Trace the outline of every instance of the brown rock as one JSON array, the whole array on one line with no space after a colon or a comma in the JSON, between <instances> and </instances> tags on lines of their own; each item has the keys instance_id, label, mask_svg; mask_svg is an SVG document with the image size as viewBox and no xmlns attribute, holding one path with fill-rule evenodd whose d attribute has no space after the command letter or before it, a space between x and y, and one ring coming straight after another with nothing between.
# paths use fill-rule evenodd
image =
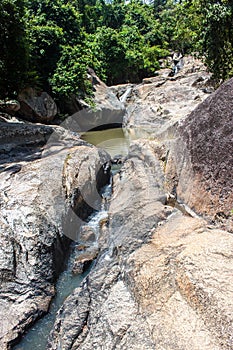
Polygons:
<instances>
[{"instance_id":1,"label":"brown rock","mask_svg":"<svg viewBox=\"0 0 233 350\"><path fill-rule=\"evenodd\" d=\"M187 204L198 212L207 215L213 219L224 223L228 218L227 228L233 230L231 213L233 200L233 193L232 189L233 179L233 125L232 121L233 99L233 78L225 83L214 93L195 109L179 126L176 134L177 138L171 145L166 170L170 192L175 188L179 197Z\"/></svg>"},{"instance_id":2,"label":"brown rock","mask_svg":"<svg viewBox=\"0 0 233 350\"><path fill-rule=\"evenodd\" d=\"M97 256L99 251L97 248L93 247L91 248L87 248L89 249L81 253L80 252L78 256L75 260L73 265L72 272L75 274L79 274L83 273L85 269Z\"/></svg>"},{"instance_id":3,"label":"brown rock","mask_svg":"<svg viewBox=\"0 0 233 350\"><path fill-rule=\"evenodd\" d=\"M215 229L211 230L207 228L203 220L183 217L179 212L164 225L155 230L151 243L144 246L132 254L128 262L131 266L133 281L132 286L134 295L140 306L142 312L146 314L146 320L152 328L152 336L158 349L171 349L175 348L190 349L231 349L233 345L232 335L233 327L232 323L233 311L232 293L231 288L233 272L233 257L232 253L233 243L232 234Z\"/></svg>"},{"instance_id":4,"label":"brown rock","mask_svg":"<svg viewBox=\"0 0 233 350\"><path fill-rule=\"evenodd\" d=\"M78 240L83 243L90 244L96 241L96 236L93 228L88 226L83 226L80 231Z\"/></svg>"}]
</instances>

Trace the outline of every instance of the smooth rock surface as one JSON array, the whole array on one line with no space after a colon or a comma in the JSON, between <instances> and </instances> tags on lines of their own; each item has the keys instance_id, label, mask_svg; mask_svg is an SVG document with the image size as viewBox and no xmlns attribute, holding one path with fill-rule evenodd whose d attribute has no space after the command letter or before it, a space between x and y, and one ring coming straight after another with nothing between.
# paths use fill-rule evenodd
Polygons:
<instances>
[{"instance_id":1,"label":"smooth rock surface","mask_svg":"<svg viewBox=\"0 0 233 350\"><path fill-rule=\"evenodd\" d=\"M192 113L186 116L211 91L209 76L201 65L192 59L177 76L167 78L166 69L137 87L128 85L113 88L131 112L125 124L137 127L149 128L150 138L134 141L119 173L113 178L113 191L108 214L100 224L101 229L96 244L100 250L93 267L81 286L67 298L57 315L47 349L52 350L116 350L178 350L232 350L233 346L233 293L232 289L233 263L233 236L229 232L231 219L228 208L232 192L232 125L231 120L232 80L225 84ZM91 147L83 143L73 144L73 136L67 131L64 144L72 144L62 163L62 185L63 201L59 202L55 187L42 176L39 193L48 193L48 197L36 194L35 202L46 218L54 217L49 226L50 232L53 224L58 223L61 215L66 218L62 221L62 233L78 239L81 268L86 261L85 250L94 248L91 231L77 233L77 228L90 210L98 209L98 186L108 178L108 167L103 167L99 173L97 164L104 164L108 157L103 152L92 153ZM29 307L29 318L45 310L53 292L50 264L46 271L38 258L34 267L27 270L34 282L38 276L45 286L40 288L41 293L26 300L22 307ZM2 277L6 286L15 278L15 261L22 261L17 257L24 256L24 250L18 253L10 239L13 231L8 229L9 225L4 228L7 236L3 244ZM52 155L58 165L57 153L60 153L59 138L55 137L44 154L49 163L44 163L49 172ZM13 179L23 175L21 162L15 162L12 167L4 167L3 172ZM4 206L8 207L9 198L15 198L17 182L12 182L15 189L4 187ZM217 217L212 210L221 210L221 223L224 230L219 228ZM25 260L33 264L35 255L30 250ZM31 310L30 300L36 300L36 312ZM211 208L208 203L212 190L214 195ZM45 177L60 178L51 171L50 177L45 171ZM33 225L28 228L29 215L25 217L28 233ZM19 275L24 282L24 271L19 268ZM20 183L29 185L22 176ZM22 292L19 300L25 300ZM10 317L5 324L9 328ZM2 299L7 300L6 309L10 303L9 299ZM93 178L98 179L93 187ZM29 201L30 209L35 204ZM31 163L37 164L40 159Z\"/></svg>"},{"instance_id":2,"label":"smooth rock surface","mask_svg":"<svg viewBox=\"0 0 233 350\"><path fill-rule=\"evenodd\" d=\"M92 199L98 200L97 191L98 183L106 181L107 174L102 177L101 167L109 161L109 157L105 152L87 144L79 139L78 135L71 134L60 127L55 128L44 126L16 125L7 123L1 125L0 142L2 147L0 181L0 203L1 207L0 220L0 341L1 349L9 349L15 340L39 317L46 312L54 292L55 279L63 267L66 259L70 238L76 239L78 228L88 214L92 204ZM82 202L86 200L89 204L88 211ZM95 180L98 173L99 181Z\"/></svg>"},{"instance_id":3,"label":"smooth rock surface","mask_svg":"<svg viewBox=\"0 0 233 350\"><path fill-rule=\"evenodd\" d=\"M102 250L95 266L81 287L68 298L59 312L50 340L48 349L79 349L83 350L100 349L112 350L167 349L225 349L229 350L233 347L232 336L233 296L232 292L233 260L232 250L233 246L233 237L229 232L208 228L208 224L202 219L185 215L180 211L166 204L167 196L165 192L163 170L156 156L158 145L155 141L136 141L131 147L130 154L121 171L114 179L113 194L109 210L109 224L103 229L101 238Z\"/></svg>"},{"instance_id":4,"label":"smooth rock surface","mask_svg":"<svg viewBox=\"0 0 233 350\"><path fill-rule=\"evenodd\" d=\"M183 216L181 213L177 213L165 223L155 230L151 242L132 254L128 262L132 279L131 284L134 296L138 302L140 310L145 314L154 341L157 349L231 349L233 345L232 333L233 329L232 319L233 315L232 289L233 277L233 257L232 253L233 243L233 238L231 234L217 229L211 229L201 220Z\"/></svg>"},{"instance_id":5,"label":"smooth rock surface","mask_svg":"<svg viewBox=\"0 0 233 350\"><path fill-rule=\"evenodd\" d=\"M100 238L102 249L96 267L91 273L81 289L76 290L73 295L69 297L60 311L51 338L49 349L55 349L59 346L63 349L102 349L134 349L137 343L141 344L140 349L153 349L153 342L150 338L147 325L143 323L143 317L137 313L137 307L130 292L124 277L124 271L126 267L124 263L125 258L145 241L149 239L151 233L151 229L157 225L158 221L165 219L169 212L158 199L163 195L162 174L159 163L153 156L155 143L151 143L150 148L145 144L135 144L132 150L132 154L125 164L124 169L116 181L110 206L110 228L102 231L104 236ZM158 184L153 182L153 178L158 178ZM143 158L147 159L144 164ZM75 303L76 307L72 307Z\"/></svg>"}]
</instances>

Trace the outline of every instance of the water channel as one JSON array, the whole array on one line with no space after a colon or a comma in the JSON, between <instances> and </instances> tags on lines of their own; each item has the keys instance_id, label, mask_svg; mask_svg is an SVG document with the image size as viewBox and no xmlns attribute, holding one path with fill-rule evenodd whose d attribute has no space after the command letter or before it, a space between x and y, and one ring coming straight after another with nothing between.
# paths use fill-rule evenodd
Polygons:
<instances>
[{"instance_id":1,"label":"water channel","mask_svg":"<svg viewBox=\"0 0 233 350\"><path fill-rule=\"evenodd\" d=\"M13 350L46 350L47 341L49 334L53 327L57 312L67 297L72 293L75 288L79 287L83 280L90 271L91 267L84 273L75 275L72 272L73 264L76 256L75 243L71 247L71 252L66 269L60 276L56 285L56 295L52 301L48 314L35 323L35 325L27 332L18 345L14 346ZM105 149L110 154L112 158L118 155L125 157L128 152L130 141L146 136L145 132L138 131L138 132L133 131L127 132L120 128L100 131L92 131L82 135L82 139L98 147ZM91 226L96 232L96 236L98 237L99 222L107 216L104 198L109 198L111 190L110 186L106 186L103 192L103 204L101 210L96 214L90 217L89 221L86 225Z\"/></svg>"}]
</instances>

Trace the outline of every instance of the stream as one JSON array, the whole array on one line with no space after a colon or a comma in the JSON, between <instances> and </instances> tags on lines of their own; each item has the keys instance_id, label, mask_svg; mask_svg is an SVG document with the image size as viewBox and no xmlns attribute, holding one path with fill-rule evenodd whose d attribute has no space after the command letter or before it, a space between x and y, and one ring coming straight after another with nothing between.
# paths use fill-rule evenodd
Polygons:
<instances>
[{"instance_id":1,"label":"stream","mask_svg":"<svg viewBox=\"0 0 233 350\"><path fill-rule=\"evenodd\" d=\"M22 338L19 344L13 347L14 350L46 350L47 340L55 322L56 314L66 298L72 293L75 288L79 287L83 280L88 274L94 264L94 261L83 274L73 274L72 269L78 251L75 248L76 244L74 242L71 246L71 251L66 270L62 272L56 283L56 294L51 303L49 311L46 315L36 322ZM129 145L131 141L145 136L145 132L137 132L133 131L127 132L120 128L116 128L99 131L92 131L82 135L82 139L98 147L105 149L110 154L112 158L119 155L123 157L128 154ZM111 185L107 185L102 192L103 202L101 210L93 215L90 216L89 221L85 224L94 230L98 240L99 224L101 220L107 217L108 213L107 214L106 201L111 197ZM112 172L113 174L118 171L119 167L113 166Z\"/></svg>"},{"instance_id":2,"label":"stream","mask_svg":"<svg viewBox=\"0 0 233 350\"><path fill-rule=\"evenodd\" d=\"M73 262L75 258L75 250L73 249L66 269L60 276L56 284L56 295L51 303L49 313L35 323L29 331L27 332L18 345L14 346L14 350L46 350L47 341L49 334L52 329L53 325L55 321L56 314L66 298L72 293L74 289L80 285L82 281L88 273L92 266L85 273L81 275L74 275L72 272L72 268Z\"/></svg>"}]
</instances>

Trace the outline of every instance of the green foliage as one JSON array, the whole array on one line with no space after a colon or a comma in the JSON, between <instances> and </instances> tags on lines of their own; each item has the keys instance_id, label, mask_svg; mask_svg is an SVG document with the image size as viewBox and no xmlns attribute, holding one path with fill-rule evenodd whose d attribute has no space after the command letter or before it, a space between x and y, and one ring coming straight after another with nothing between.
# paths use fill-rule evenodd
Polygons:
<instances>
[{"instance_id":1,"label":"green foliage","mask_svg":"<svg viewBox=\"0 0 233 350\"><path fill-rule=\"evenodd\" d=\"M63 32L61 28L56 26L50 26L46 25L44 26L34 25L29 34L29 39L31 46L31 64L38 73L42 85L46 83L48 79L55 69L60 56L61 47L60 46L63 42Z\"/></svg>"},{"instance_id":2,"label":"green foliage","mask_svg":"<svg viewBox=\"0 0 233 350\"><path fill-rule=\"evenodd\" d=\"M99 76L109 84L129 82L140 82L143 78L154 74L159 67L159 60L169 54L169 49L185 52L199 52L204 57L209 68L218 80L223 80L233 75L233 2L226 0L218 1L190 0L177 1L171 0L156 0L146 3L139 0L126 1L118 0L2 0L0 4L0 43L1 47L0 56L0 98L18 91L24 84L39 85L43 88L51 90L58 99L75 94L89 96L93 94L86 74L88 66L94 69Z\"/></svg>"},{"instance_id":3,"label":"green foliage","mask_svg":"<svg viewBox=\"0 0 233 350\"><path fill-rule=\"evenodd\" d=\"M61 0L24 0L28 2L27 3L29 26L29 30L35 26L42 26L56 27L61 29L63 33L63 43L67 42L71 45L74 45L80 43L82 39L81 30L81 16L74 5L72 5L72 2L68 2Z\"/></svg>"},{"instance_id":4,"label":"green foliage","mask_svg":"<svg viewBox=\"0 0 233 350\"><path fill-rule=\"evenodd\" d=\"M214 73L214 77L217 81L221 81L233 76L233 29L232 25L233 21L233 5L232 1L224 0L226 1L208 1L205 8L204 13L204 17L201 52L206 57L206 63L211 71Z\"/></svg>"},{"instance_id":5,"label":"green foliage","mask_svg":"<svg viewBox=\"0 0 233 350\"><path fill-rule=\"evenodd\" d=\"M21 88L26 77L27 72L28 54L28 49L25 31L24 8L24 0L1 0L0 5L0 48L1 46L0 55L0 94L1 98L10 97L15 95L17 91Z\"/></svg>"},{"instance_id":6,"label":"green foliage","mask_svg":"<svg viewBox=\"0 0 233 350\"><path fill-rule=\"evenodd\" d=\"M50 78L50 83L55 94L63 98L73 95L76 95L80 97L85 97L85 94L90 95L92 94L92 86L87 77L87 67L89 58L88 53L84 51L82 45L78 45L73 47L69 46L63 47L61 56L57 63L56 69L51 79Z\"/></svg>"},{"instance_id":7,"label":"green foliage","mask_svg":"<svg viewBox=\"0 0 233 350\"><path fill-rule=\"evenodd\" d=\"M119 31L109 27L98 27L94 35L90 35L89 39L91 51L97 59L95 62L92 58L92 65L97 73L102 79L107 78L106 80L108 84L115 84L129 81L134 82L139 82L142 78L154 73L159 67L158 59L167 55L168 51L160 48L159 45L155 46L152 46L148 39L140 33L140 29L135 25L123 25Z\"/></svg>"},{"instance_id":8,"label":"green foliage","mask_svg":"<svg viewBox=\"0 0 233 350\"><path fill-rule=\"evenodd\" d=\"M152 4L155 15L157 15L164 10L164 8L166 5L167 1L165 0L154 0L150 3Z\"/></svg>"},{"instance_id":9,"label":"green foliage","mask_svg":"<svg viewBox=\"0 0 233 350\"><path fill-rule=\"evenodd\" d=\"M48 81L53 75L62 54L63 46L70 45L76 45L81 43L83 39L83 34L81 28L81 16L72 4L64 2L61 0L48 1L50 0L27 0L28 36L30 47L30 63L33 68L38 74L40 82L43 87L48 89Z\"/></svg>"},{"instance_id":10,"label":"green foliage","mask_svg":"<svg viewBox=\"0 0 233 350\"><path fill-rule=\"evenodd\" d=\"M110 84L114 83L118 74L121 74L120 69L124 65L125 57L125 49L121 40L118 32L112 28L102 26L104 27L98 27L96 31L95 35L92 36L93 40L93 50L101 63L102 71L103 75L108 77L107 81Z\"/></svg>"},{"instance_id":11,"label":"green foliage","mask_svg":"<svg viewBox=\"0 0 233 350\"><path fill-rule=\"evenodd\" d=\"M199 50L199 46L200 30L202 30L203 16L203 11L200 3L198 0L196 1L185 0L173 7L172 11L173 25L173 33L170 41L171 47L175 50L186 52L195 51Z\"/></svg>"}]
</instances>

